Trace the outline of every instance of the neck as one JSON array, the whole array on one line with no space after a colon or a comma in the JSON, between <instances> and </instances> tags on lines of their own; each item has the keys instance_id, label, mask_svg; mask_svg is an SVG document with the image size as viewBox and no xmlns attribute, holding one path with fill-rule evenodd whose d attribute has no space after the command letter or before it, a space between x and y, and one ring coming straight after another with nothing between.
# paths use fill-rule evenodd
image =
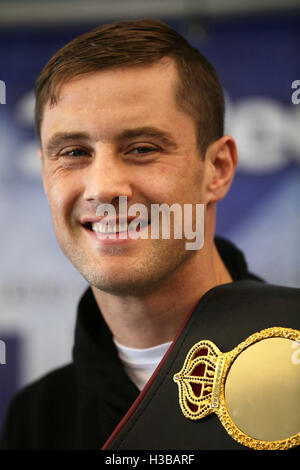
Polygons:
<instances>
[{"instance_id":1,"label":"neck","mask_svg":"<svg viewBox=\"0 0 300 470\"><path fill-rule=\"evenodd\" d=\"M119 296L106 293L92 286L93 293L104 318L114 337L120 344L134 348L147 348L173 340L177 332L188 314L206 292L217 285L233 281L213 242L210 249L202 250L201 260L196 256L173 274L172 279L169 279L153 292L143 296L125 295Z\"/></svg>"}]
</instances>

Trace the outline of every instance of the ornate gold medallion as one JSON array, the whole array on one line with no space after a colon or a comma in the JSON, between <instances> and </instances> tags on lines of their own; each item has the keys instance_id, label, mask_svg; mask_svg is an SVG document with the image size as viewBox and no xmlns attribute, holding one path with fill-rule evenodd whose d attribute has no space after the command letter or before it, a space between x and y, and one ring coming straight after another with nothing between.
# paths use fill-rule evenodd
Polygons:
<instances>
[{"instance_id":1,"label":"ornate gold medallion","mask_svg":"<svg viewBox=\"0 0 300 470\"><path fill-rule=\"evenodd\" d=\"M260 450L272 450L287 449L300 445L300 331L279 327L273 327L253 334L231 351L222 353L215 344L207 340L201 341L193 346L186 357L183 367L174 377L179 389L179 403L184 416L193 420L199 420L211 413L215 413L230 436L243 445Z\"/></svg>"}]
</instances>

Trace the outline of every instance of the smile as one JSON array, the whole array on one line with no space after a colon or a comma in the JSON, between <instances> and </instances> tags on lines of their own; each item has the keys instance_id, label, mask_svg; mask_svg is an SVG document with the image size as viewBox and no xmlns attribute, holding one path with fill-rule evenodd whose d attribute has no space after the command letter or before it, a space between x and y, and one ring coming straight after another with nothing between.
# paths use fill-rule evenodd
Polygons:
<instances>
[{"instance_id":1,"label":"smile","mask_svg":"<svg viewBox=\"0 0 300 470\"><path fill-rule=\"evenodd\" d=\"M106 221L105 223L100 221L87 221L81 225L96 243L101 245L130 244L140 237L146 230L148 232L149 221L145 220L138 222L134 220L129 220L116 223L116 221Z\"/></svg>"},{"instance_id":2,"label":"smile","mask_svg":"<svg viewBox=\"0 0 300 470\"><path fill-rule=\"evenodd\" d=\"M110 234L126 232L130 230L139 231L143 228L147 226L149 223L148 221L143 221L138 223L134 220L130 222L116 223L107 223L95 222L91 224L91 229L96 233L101 233Z\"/></svg>"}]
</instances>

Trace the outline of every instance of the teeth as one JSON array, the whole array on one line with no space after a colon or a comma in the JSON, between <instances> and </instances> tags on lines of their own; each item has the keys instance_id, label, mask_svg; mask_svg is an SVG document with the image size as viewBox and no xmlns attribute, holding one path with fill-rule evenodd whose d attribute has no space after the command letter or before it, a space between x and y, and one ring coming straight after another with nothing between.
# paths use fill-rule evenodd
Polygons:
<instances>
[{"instance_id":1,"label":"teeth","mask_svg":"<svg viewBox=\"0 0 300 470\"><path fill-rule=\"evenodd\" d=\"M128 225L126 221L125 223L119 224L114 224L110 225L106 223L105 224L97 223L93 223L92 226L93 231L97 233L115 233L120 232L127 231Z\"/></svg>"}]
</instances>

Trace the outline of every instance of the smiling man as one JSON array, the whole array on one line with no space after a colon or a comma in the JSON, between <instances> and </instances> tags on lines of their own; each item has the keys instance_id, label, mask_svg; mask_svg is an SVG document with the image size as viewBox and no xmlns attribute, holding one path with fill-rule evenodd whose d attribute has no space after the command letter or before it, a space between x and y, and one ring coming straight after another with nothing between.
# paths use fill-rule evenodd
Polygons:
<instances>
[{"instance_id":1,"label":"smiling man","mask_svg":"<svg viewBox=\"0 0 300 470\"><path fill-rule=\"evenodd\" d=\"M58 51L41 73L36 83L36 121L40 142L40 156L44 188L49 202L58 242L65 254L90 285L79 304L72 364L55 371L20 392L10 405L1 448L54 449L100 449L143 389L133 409L151 397L161 369L157 367L163 356L166 365L181 339L178 332L192 310L195 318L198 306L216 291L218 309L224 305L223 314L207 335L223 329L224 347L235 345L258 327L272 327L274 322L267 311L264 320L241 330L240 324L248 321L249 311L241 312L242 319L229 321L227 315L231 310L225 298L236 304L250 305L257 298L259 308L265 310L259 293L263 283L248 271L242 254L228 242L214 239L216 206L229 190L237 163L237 152L233 138L223 134L224 102L222 89L214 69L204 57L171 28L156 20L122 21L100 27L76 39ZM204 243L201 249L186 250L186 237L164 236L160 225L158 237L152 237L154 220L151 216L153 205L188 206L192 208L191 226L195 228L195 208L201 204L204 208ZM129 211L138 203L147 209L137 237L130 237L130 225L134 216L120 213L119 204L121 198L126 198ZM202 434L210 437L212 447L223 448L241 447L224 432L218 438L203 428ZM103 205L114 208L117 217L104 224L104 212L98 213ZM169 393L178 395L170 372L166 377ZM292 306L283 326L295 327ZM280 291L280 296L294 298L296 290ZM236 327L231 337L225 326L227 320ZM192 449L210 446L200 442L190 444ZM145 386L156 367L157 378ZM208 318L204 315L198 338L203 339L201 330ZM156 409L160 412L165 406L162 392L162 402ZM155 416L152 429L160 427ZM275 296L273 292L263 294L268 299ZM145 431L144 449L149 441ZM225 294L217 289L226 286ZM178 403L175 412L181 416Z\"/></svg>"},{"instance_id":2,"label":"smiling man","mask_svg":"<svg viewBox=\"0 0 300 470\"><path fill-rule=\"evenodd\" d=\"M151 64L128 66L120 69L97 71L74 77L61 86L58 103L54 106L45 105L41 127L41 156L44 186L51 207L55 229L60 245L69 259L91 284L93 293L104 317L116 339L125 346L146 348L169 341L173 338L187 312L208 289L220 283L231 281L231 277L212 242L215 215L214 203L222 197L229 187L236 163L235 145L230 137L221 137L209 147L204 158L198 146L195 120L176 105L177 74L174 59L168 57ZM207 204L208 208L206 212L207 242L202 250L192 251L185 250L185 239L152 239L149 221L149 239L98 239L91 226L97 219L96 212L100 203L118 206L119 196L125 196L129 207L139 203L150 209L151 204ZM181 291L183 277L191 280L184 288L184 295L173 296L174 289ZM126 315L120 314L126 308Z\"/></svg>"}]
</instances>

